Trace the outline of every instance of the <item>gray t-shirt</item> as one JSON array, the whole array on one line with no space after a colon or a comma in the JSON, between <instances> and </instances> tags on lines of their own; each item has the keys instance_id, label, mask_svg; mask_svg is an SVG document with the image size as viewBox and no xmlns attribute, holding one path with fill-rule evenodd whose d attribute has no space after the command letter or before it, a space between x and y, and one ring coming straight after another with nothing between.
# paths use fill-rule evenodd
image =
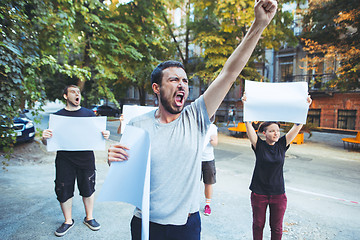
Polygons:
<instances>
[{"instance_id":1,"label":"gray t-shirt","mask_svg":"<svg viewBox=\"0 0 360 240\"><path fill-rule=\"evenodd\" d=\"M200 193L201 163L201 156L206 133L211 123L208 116L203 96L201 96L188 106L186 106L178 118L170 123L164 124L160 123L155 117L155 110L130 120L129 125L141 128L149 132L151 144L151 160L150 183L150 221L161 224L183 225L187 222L188 214L199 211ZM141 210L135 209L135 216L141 217Z\"/></svg>"}]
</instances>

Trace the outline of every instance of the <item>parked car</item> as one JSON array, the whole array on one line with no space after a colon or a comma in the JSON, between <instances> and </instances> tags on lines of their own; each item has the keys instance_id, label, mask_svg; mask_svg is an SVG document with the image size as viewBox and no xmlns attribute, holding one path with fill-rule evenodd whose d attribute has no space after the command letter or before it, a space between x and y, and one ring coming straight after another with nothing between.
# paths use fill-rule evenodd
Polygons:
<instances>
[{"instance_id":1,"label":"parked car","mask_svg":"<svg viewBox=\"0 0 360 240\"><path fill-rule=\"evenodd\" d=\"M91 110L96 107L98 107L98 105L91 105L88 107L87 108Z\"/></svg>"},{"instance_id":2,"label":"parked car","mask_svg":"<svg viewBox=\"0 0 360 240\"><path fill-rule=\"evenodd\" d=\"M120 110L106 105L102 105L100 106L96 106L92 108L93 111L96 116L111 116L118 117L120 114Z\"/></svg>"},{"instance_id":3,"label":"parked car","mask_svg":"<svg viewBox=\"0 0 360 240\"><path fill-rule=\"evenodd\" d=\"M23 113L22 112L19 116L14 118L12 128L14 131L13 135L16 136L16 143L31 141L34 139L35 135L35 127L33 122ZM0 117L1 127L5 128L8 126L4 125L4 120L8 117L4 115L0 115ZM0 136L3 137L3 134Z\"/></svg>"}]
</instances>

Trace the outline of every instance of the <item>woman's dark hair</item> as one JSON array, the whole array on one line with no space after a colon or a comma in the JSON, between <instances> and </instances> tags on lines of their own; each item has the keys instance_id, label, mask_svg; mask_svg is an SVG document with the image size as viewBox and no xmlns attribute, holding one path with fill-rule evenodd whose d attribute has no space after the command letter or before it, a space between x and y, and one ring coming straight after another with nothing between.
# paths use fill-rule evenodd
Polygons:
<instances>
[{"instance_id":1,"label":"woman's dark hair","mask_svg":"<svg viewBox=\"0 0 360 240\"><path fill-rule=\"evenodd\" d=\"M273 124L275 124L279 126L280 129L280 124L277 122L271 121L267 121L262 123L261 123L259 127L258 132L262 132L266 131L267 127Z\"/></svg>"},{"instance_id":2,"label":"woman's dark hair","mask_svg":"<svg viewBox=\"0 0 360 240\"><path fill-rule=\"evenodd\" d=\"M175 67L182 68L185 72L185 68L184 65L180 62L172 60L168 60L168 61L163 62L158 65L157 66L153 71L151 75L151 84L156 83L161 86L162 79L163 75L163 70L170 67Z\"/></svg>"}]
</instances>

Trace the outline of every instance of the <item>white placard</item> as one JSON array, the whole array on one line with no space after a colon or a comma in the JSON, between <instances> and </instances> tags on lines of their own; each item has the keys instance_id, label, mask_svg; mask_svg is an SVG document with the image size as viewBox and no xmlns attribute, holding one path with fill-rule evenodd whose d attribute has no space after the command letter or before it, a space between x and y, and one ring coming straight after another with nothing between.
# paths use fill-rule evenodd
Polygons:
<instances>
[{"instance_id":1,"label":"white placard","mask_svg":"<svg viewBox=\"0 0 360 240\"><path fill-rule=\"evenodd\" d=\"M244 121L279 121L305 124L307 116L309 105L307 102L308 90L308 86L307 82L275 83L257 82L245 80L245 91L247 99L244 104Z\"/></svg>"},{"instance_id":2,"label":"white placard","mask_svg":"<svg viewBox=\"0 0 360 240\"><path fill-rule=\"evenodd\" d=\"M149 236L149 221L150 187L150 141L149 134L142 129L131 126L127 126L121 138L120 144L129 148L128 152L129 156L128 161L118 162L112 162L108 173L99 195L97 201L120 201L132 204L141 210L142 214L142 239L147 240Z\"/></svg>"},{"instance_id":3,"label":"white placard","mask_svg":"<svg viewBox=\"0 0 360 240\"><path fill-rule=\"evenodd\" d=\"M49 119L49 129L52 130L52 137L47 140L47 151L56 151L60 150L71 151L104 150L105 150L105 140L101 132L106 130L106 117L72 117L50 114Z\"/></svg>"},{"instance_id":4,"label":"white placard","mask_svg":"<svg viewBox=\"0 0 360 240\"><path fill-rule=\"evenodd\" d=\"M158 107L147 106L129 105L124 105L123 108L123 115L124 119L121 124L121 133L123 133L127 124L128 124L131 119L137 116L139 116L153 110L157 109Z\"/></svg>"}]
</instances>

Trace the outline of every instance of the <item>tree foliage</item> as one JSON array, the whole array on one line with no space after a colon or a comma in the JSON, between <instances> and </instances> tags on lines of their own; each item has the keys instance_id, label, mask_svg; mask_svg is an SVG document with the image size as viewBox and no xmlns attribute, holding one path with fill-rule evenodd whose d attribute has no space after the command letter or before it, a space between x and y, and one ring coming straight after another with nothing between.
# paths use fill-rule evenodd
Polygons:
<instances>
[{"instance_id":1,"label":"tree foliage","mask_svg":"<svg viewBox=\"0 0 360 240\"><path fill-rule=\"evenodd\" d=\"M20 110L24 108L26 102L29 108L34 106L35 102L39 101L43 96L42 92L43 88L38 73L38 67L40 63L39 59L38 38L31 19L31 10L29 7L29 2L4 0L0 4L0 80L1 84L0 89L0 112L1 116L0 131L1 138L0 147L6 152L10 151L15 139L12 135L13 132L11 128L13 118L19 115ZM41 6L36 10L38 14L42 14Z\"/></svg>"},{"instance_id":2,"label":"tree foliage","mask_svg":"<svg viewBox=\"0 0 360 240\"><path fill-rule=\"evenodd\" d=\"M206 82L214 78L221 70L222 66L249 29L254 18L254 1L250 0L227 0L221 1L199 0L194 3L194 12L195 20L193 24L195 36L194 42L204 48L203 57L204 63L197 72L202 79ZM247 65L242 72L240 76L241 79L250 79L257 80L261 79L261 75L256 71L255 63L265 61L264 56L264 52L265 48L274 48L276 51L280 46L286 42L290 45L294 45L298 42L290 28L292 24L293 18L292 13L280 11L283 3L291 1L281 1L279 4L279 11L270 25L265 30L262 37Z\"/></svg>"},{"instance_id":3,"label":"tree foliage","mask_svg":"<svg viewBox=\"0 0 360 240\"><path fill-rule=\"evenodd\" d=\"M225 0L219 1L201 0L197 1L187 0L135 0L121 5L118 0L107 1L99 0L35 0L17 1L3 0L0 4L0 76L1 80L0 103L0 112L12 118L26 105L32 109L36 102L41 103L47 100L63 99L61 91L65 85L76 84L80 86L84 100L83 105L93 104L104 98L117 102L124 97L128 86L133 86L139 91L140 103L144 105L147 92L151 91L150 76L152 69L160 62L171 58L181 60L191 76L194 72L206 82L215 77L227 58L243 37L253 21L253 0ZM282 13L273 22L264 35L250 62L241 76L255 79L260 78L253 65L256 60L260 62L264 47L278 48L282 42L292 40L288 27L292 16ZM1 141L1 146L11 146L13 139L10 135L10 122L1 125L1 135L6 135L9 141ZM173 20L178 17L170 14L175 9L181 9L182 21L180 26L175 25ZM200 57L191 52L196 45L201 46L204 52Z\"/></svg>"},{"instance_id":4,"label":"tree foliage","mask_svg":"<svg viewBox=\"0 0 360 240\"><path fill-rule=\"evenodd\" d=\"M358 89L360 85L360 31L360 6L357 0L348 0L344 1L336 0L328 0L326 1L311 1L308 11L304 15L304 30L302 36L305 48L309 55L304 61L308 62L308 69L316 69L321 65L326 63L326 72L338 76L328 83L330 87L333 87L340 90L351 90ZM335 63L340 61L340 66Z\"/></svg>"},{"instance_id":5,"label":"tree foliage","mask_svg":"<svg viewBox=\"0 0 360 240\"><path fill-rule=\"evenodd\" d=\"M68 74L58 71L53 72L44 80L48 96L52 96L51 100L62 97L58 86L64 86L70 84L76 84L81 88L84 99L83 105L93 104L98 102L100 98L106 98L115 101L114 95L108 83L114 81L125 69L120 65L124 58L140 58L138 51L127 42L131 36L131 32L127 25L122 23L117 20L110 8L101 1L95 0L88 1L60 1L53 4L53 14L51 27L43 31L42 39L51 39L51 42L48 41L44 42L44 53L53 53L56 57L57 63L61 66L70 66L73 74ZM57 36L53 39L51 36Z\"/></svg>"},{"instance_id":6,"label":"tree foliage","mask_svg":"<svg viewBox=\"0 0 360 240\"><path fill-rule=\"evenodd\" d=\"M84 98L83 105L97 103L100 98L105 98L117 103L117 99L123 98L129 85L135 86L139 91L142 103L145 103L146 92L150 87L149 80L150 72L157 63L168 58L173 54L172 45L164 29L163 16L166 16L165 1L157 0L148 1L140 0L123 5L116 0L105 4L104 0L79 0L75 1L51 0L37 0L17 1L3 0L0 5L0 76L1 80L0 103L0 113L9 117L1 121L1 136L7 137L1 139L1 147L11 147L15 139L11 135L11 119L18 114L18 110L24 108L26 103L28 108L33 108L36 102L40 104L46 100L62 99L62 90L65 85L76 84L82 89L82 94Z\"/></svg>"},{"instance_id":7,"label":"tree foliage","mask_svg":"<svg viewBox=\"0 0 360 240\"><path fill-rule=\"evenodd\" d=\"M127 4L118 6L115 12L117 16L118 21L128 26L132 35L132 39L128 39L129 45L135 48L139 54L139 58L131 58L127 57L123 59L121 65L125 69L122 73L118 75L118 79L112 83L114 87L121 87L121 85L130 85L139 91L140 105L145 105L146 96L147 92L151 92L151 85L150 76L154 66L160 62L169 59L174 53L174 47L165 29L164 16L166 16L167 9L163 6L167 1L157 0L140 0L136 1L133 1Z\"/></svg>"}]
</instances>

